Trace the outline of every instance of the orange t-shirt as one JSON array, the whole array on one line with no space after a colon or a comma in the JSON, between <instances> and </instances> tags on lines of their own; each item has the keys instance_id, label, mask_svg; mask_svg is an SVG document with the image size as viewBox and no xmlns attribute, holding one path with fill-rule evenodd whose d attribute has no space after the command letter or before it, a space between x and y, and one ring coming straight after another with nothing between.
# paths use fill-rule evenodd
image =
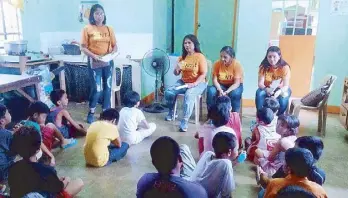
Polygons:
<instances>
[{"instance_id":1,"label":"orange t-shirt","mask_svg":"<svg viewBox=\"0 0 348 198\"><path fill-rule=\"evenodd\" d=\"M226 66L225 66L221 60L215 62L213 72L213 77L216 76L218 80L219 83L223 85L230 85L234 84L234 80L237 78L241 78L241 82L243 82L243 69L239 61L238 61L234 59L230 65Z\"/></svg>"},{"instance_id":2,"label":"orange t-shirt","mask_svg":"<svg viewBox=\"0 0 348 198\"><path fill-rule=\"evenodd\" d=\"M272 67L267 68L261 65L259 68L259 76L264 76L265 80L264 79L264 84L267 88L268 87L272 84L272 81L281 79L285 77L290 77L291 73L290 71L290 67L288 65L281 67L274 68Z\"/></svg>"},{"instance_id":3,"label":"orange t-shirt","mask_svg":"<svg viewBox=\"0 0 348 198\"><path fill-rule=\"evenodd\" d=\"M115 46L116 44L116 40L114 32L112 28L106 25L102 26L91 25L87 25L82 31L82 35L81 44L93 53L97 55L104 55L110 53Z\"/></svg>"},{"instance_id":4,"label":"orange t-shirt","mask_svg":"<svg viewBox=\"0 0 348 198\"><path fill-rule=\"evenodd\" d=\"M267 186L264 197L267 198L276 198L277 193L284 187L292 185L301 187L308 191L312 193L318 198L326 198L328 197L323 187L316 183L308 180L305 176L305 178L301 178L294 175L289 175L285 178L281 178L271 179L268 185Z\"/></svg>"},{"instance_id":5,"label":"orange t-shirt","mask_svg":"<svg viewBox=\"0 0 348 198\"><path fill-rule=\"evenodd\" d=\"M202 73L206 73L207 71L207 63L206 59L203 54L199 53L195 53L192 55L187 55L185 59L183 61L182 57L179 57L178 61L181 65L182 79L184 83L191 83L195 82Z\"/></svg>"}]
</instances>

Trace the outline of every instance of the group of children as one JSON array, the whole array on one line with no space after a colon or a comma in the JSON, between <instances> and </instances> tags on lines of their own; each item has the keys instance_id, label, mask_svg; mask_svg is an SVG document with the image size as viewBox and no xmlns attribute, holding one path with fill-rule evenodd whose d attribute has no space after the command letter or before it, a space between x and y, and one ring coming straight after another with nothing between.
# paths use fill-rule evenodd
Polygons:
<instances>
[{"instance_id":1,"label":"group of children","mask_svg":"<svg viewBox=\"0 0 348 198\"><path fill-rule=\"evenodd\" d=\"M86 130L82 124L75 121L71 116L66 108L68 104L67 94L62 90L53 90L50 95L51 100L56 106L51 109L41 101L34 102L27 108L28 118L16 124L12 130L6 129L6 126L12 122L10 113L5 105L0 105L0 183L9 185L11 193L11 197L18 198L34 196L38 194L44 197L73 197L82 189L83 183L81 179L73 180L67 177L58 178L54 168L55 164L55 158L51 150L58 147L66 149L77 144L76 136L86 136L84 147L84 154L87 166L101 167L119 160L125 156L130 145L137 144L150 135L156 130L156 124L147 122L143 113L138 108L140 101L140 95L132 91L126 93L124 100L125 107L121 109L120 113L115 109L110 108L103 111L100 115L100 120L95 122Z\"/></svg>"},{"instance_id":2,"label":"group of children","mask_svg":"<svg viewBox=\"0 0 348 198\"><path fill-rule=\"evenodd\" d=\"M150 150L153 164L159 173L145 174L139 181L137 188L137 197L149 197L163 193L179 193L194 197L230 197L235 185L233 174L233 166L248 159L257 165L256 172L256 181L262 188L258 197L277 197L278 194L290 192L313 194L313 197L328 197L321 186L325 180L325 172L313 164L319 160L324 147L320 138L311 136L297 137L300 122L295 116L287 115L276 116L279 106L278 101L272 98L267 98L264 107L257 111L257 123L251 127L252 133L250 138L246 138L243 145L239 114L231 111L231 101L227 96L217 97L216 103L208 110L208 121L204 123L195 135L198 140L198 145L200 160L196 163L187 145L180 145L169 137L161 137L154 142ZM55 169L55 159L51 149L58 147L65 149L75 145L77 136L86 136L84 147L84 154L87 166L102 167L119 160L125 156L130 146L139 143L145 138L151 135L156 129L156 125L148 122L139 107L140 97L138 93L131 91L126 93L123 100L124 106L120 112L112 108L103 110L98 121L93 122L87 130L79 123L73 120L66 107L68 103L67 94L62 90L56 90L51 92L51 100L56 106L51 110L43 102L33 102L28 109L28 118L15 125L12 131L6 129L7 124L11 123L11 116L7 109L4 105L0 105L0 178L3 184L8 182L11 192L11 197L23 197L32 193L38 193L43 196L64 197L73 197L82 189L83 183L81 179L73 180L67 177L58 178Z\"/></svg>"}]
</instances>

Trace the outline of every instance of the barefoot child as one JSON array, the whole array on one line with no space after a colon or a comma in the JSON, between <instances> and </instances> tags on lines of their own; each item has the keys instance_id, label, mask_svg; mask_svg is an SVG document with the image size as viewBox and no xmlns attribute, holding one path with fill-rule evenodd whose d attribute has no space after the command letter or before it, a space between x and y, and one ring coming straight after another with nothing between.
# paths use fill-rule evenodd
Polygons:
<instances>
[{"instance_id":1,"label":"barefoot child","mask_svg":"<svg viewBox=\"0 0 348 198\"><path fill-rule=\"evenodd\" d=\"M85 159L87 164L97 167L101 167L111 163L119 160L125 156L129 147L127 143L121 141L118 131L117 127L117 123L119 118L119 112L115 109L107 109L101 113L100 117L100 121L93 122L87 130L86 141L84 148L84 153Z\"/></svg>"},{"instance_id":2,"label":"barefoot child","mask_svg":"<svg viewBox=\"0 0 348 198\"><path fill-rule=\"evenodd\" d=\"M83 125L79 123L72 119L71 115L69 113L65 108L68 104L68 100L66 92L63 90L55 90L51 92L50 97L51 101L57 106L50 110L51 111L48 117L48 121L54 123L59 130L63 135L66 138L75 137L79 135L85 136L86 135L86 131L83 126Z\"/></svg>"},{"instance_id":3,"label":"barefoot child","mask_svg":"<svg viewBox=\"0 0 348 198\"><path fill-rule=\"evenodd\" d=\"M118 124L120 134L123 141L124 141L130 145L137 144L141 142L145 138L150 136L156 129L156 124L147 122L143 113L140 109L138 109L140 102L140 97L138 93L133 91L130 91L126 93L123 101L125 106L121 109L120 113L119 126Z\"/></svg>"}]
</instances>

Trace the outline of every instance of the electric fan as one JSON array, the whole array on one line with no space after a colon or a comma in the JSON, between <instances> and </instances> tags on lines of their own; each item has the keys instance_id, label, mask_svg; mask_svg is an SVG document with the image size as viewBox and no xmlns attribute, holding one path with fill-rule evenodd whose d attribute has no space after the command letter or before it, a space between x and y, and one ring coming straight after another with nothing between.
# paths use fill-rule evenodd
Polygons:
<instances>
[{"instance_id":1,"label":"electric fan","mask_svg":"<svg viewBox=\"0 0 348 198\"><path fill-rule=\"evenodd\" d=\"M162 81L162 86L164 83L164 75L168 72L169 68L169 57L163 50L156 48L147 52L144 56L142 62L142 66L145 72L149 75L156 78L155 81L155 98L152 104L144 108L144 111L152 113L160 113L168 111L168 109L159 101L159 97L160 81Z\"/></svg>"}]
</instances>

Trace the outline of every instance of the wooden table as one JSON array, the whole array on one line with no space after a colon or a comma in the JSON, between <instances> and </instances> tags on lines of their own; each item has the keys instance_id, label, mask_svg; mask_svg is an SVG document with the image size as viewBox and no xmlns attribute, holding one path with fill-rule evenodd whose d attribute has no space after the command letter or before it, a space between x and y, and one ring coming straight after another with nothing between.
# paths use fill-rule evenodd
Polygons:
<instances>
[{"instance_id":1,"label":"wooden table","mask_svg":"<svg viewBox=\"0 0 348 198\"><path fill-rule=\"evenodd\" d=\"M35 86L35 90L37 98L37 100L40 100L40 91L39 84L41 81L41 76L35 75L37 76L31 76L27 74L23 73L25 74L19 75L0 74L0 93L4 93L9 91L16 90L31 102L35 101L35 99L28 95L23 89L25 87L33 85ZM33 67L41 65L46 65L57 64L60 66L58 67L64 66L64 62L63 61L55 60L43 60L45 61L30 62L26 63L26 67ZM60 88L64 90L66 90L65 76L65 73L63 69L59 74ZM2 63L2 65L9 67L20 67L20 64L24 64L22 63Z\"/></svg>"}]
</instances>

